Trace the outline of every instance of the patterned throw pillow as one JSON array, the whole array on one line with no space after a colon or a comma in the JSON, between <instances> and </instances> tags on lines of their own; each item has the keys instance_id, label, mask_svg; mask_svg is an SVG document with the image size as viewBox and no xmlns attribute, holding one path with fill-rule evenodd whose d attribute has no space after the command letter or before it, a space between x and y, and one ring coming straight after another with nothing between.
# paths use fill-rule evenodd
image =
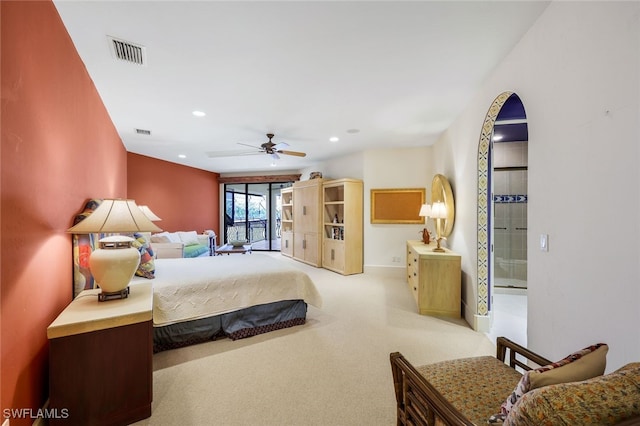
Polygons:
<instances>
[{"instance_id":1,"label":"patterned throw pillow","mask_svg":"<svg viewBox=\"0 0 640 426\"><path fill-rule=\"evenodd\" d=\"M577 425L610 425L617 424L626 420L631 424L638 424L638 418L640 411L640 363L631 363L609 374L595 377L587 380L545 386L529 391L513 409L505 420L505 426Z\"/></svg>"},{"instance_id":2,"label":"patterned throw pillow","mask_svg":"<svg viewBox=\"0 0 640 426\"><path fill-rule=\"evenodd\" d=\"M603 343L598 343L571 354L559 361L524 373L513 391L502 405L499 413L490 417L487 423L494 424L502 423L513 407L526 392L537 388L553 384L565 383L586 380L603 374L606 366L606 355L609 347Z\"/></svg>"},{"instance_id":3,"label":"patterned throw pillow","mask_svg":"<svg viewBox=\"0 0 640 426\"><path fill-rule=\"evenodd\" d=\"M154 254L151 245L143 235L139 233L135 233L133 236L134 240L131 245L140 251L140 263L134 275L150 279L155 278L155 271Z\"/></svg>"}]
</instances>

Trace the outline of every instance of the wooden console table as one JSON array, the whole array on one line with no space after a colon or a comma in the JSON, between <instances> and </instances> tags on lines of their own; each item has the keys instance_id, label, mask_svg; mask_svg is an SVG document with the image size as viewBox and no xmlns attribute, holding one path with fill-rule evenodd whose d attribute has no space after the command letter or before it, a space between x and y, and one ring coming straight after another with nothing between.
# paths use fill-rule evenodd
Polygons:
<instances>
[{"instance_id":1,"label":"wooden console table","mask_svg":"<svg viewBox=\"0 0 640 426\"><path fill-rule=\"evenodd\" d=\"M127 425L151 416L152 397L153 350L152 339L152 307L153 299L151 282L131 284L129 297L122 299L98 302L99 289L82 291L48 327L50 369L49 376L50 408L67 414L67 418L49 419L49 424L80 425Z\"/></svg>"}]
</instances>

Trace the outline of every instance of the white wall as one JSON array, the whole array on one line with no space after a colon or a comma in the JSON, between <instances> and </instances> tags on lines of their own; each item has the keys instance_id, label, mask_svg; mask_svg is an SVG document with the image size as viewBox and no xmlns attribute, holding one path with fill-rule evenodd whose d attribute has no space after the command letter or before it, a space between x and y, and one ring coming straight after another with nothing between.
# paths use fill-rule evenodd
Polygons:
<instances>
[{"instance_id":1,"label":"white wall","mask_svg":"<svg viewBox=\"0 0 640 426\"><path fill-rule=\"evenodd\" d=\"M449 241L452 249L463 255L464 287L467 303L472 307L476 296L477 152L481 126L487 111L496 96L505 91L513 91L519 95L526 108L529 130L528 346L551 359L557 359L584 346L601 341L610 344L607 371L640 359L640 173L640 2L552 2L528 33L492 74L462 114L433 147L435 172L449 176L456 193L456 225ZM538 247L539 234L549 234L549 252L541 252Z\"/></svg>"},{"instance_id":2,"label":"white wall","mask_svg":"<svg viewBox=\"0 0 640 426\"><path fill-rule=\"evenodd\" d=\"M427 202L430 198L431 182L433 175L431 147L422 147L418 148L402 148L373 150L364 152L364 181L365 199L364 204L365 268L382 267L393 267L402 269L403 274L406 267L406 239L421 239L420 232L426 225L398 224L371 224L370 215L371 208L370 197L370 189L405 188L425 188ZM393 258L398 258L399 262L393 262ZM431 223L430 229L434 229Z\"/></svg>"}]
</instances>

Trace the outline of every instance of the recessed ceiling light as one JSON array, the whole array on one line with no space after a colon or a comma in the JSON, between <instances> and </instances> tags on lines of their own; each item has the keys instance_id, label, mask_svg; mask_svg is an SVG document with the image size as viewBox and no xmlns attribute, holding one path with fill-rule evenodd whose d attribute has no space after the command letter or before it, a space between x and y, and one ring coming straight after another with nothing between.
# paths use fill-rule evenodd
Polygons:
<instances>
[{"instance_id":1,"label":"recessed ceiling light","mask_svg":"<svg viewBox=\"0 0 640 426\"><path fill-rule=\"evenodd\" d=\"M186 158L186 155L182 154L179 154L178 157L182 159Z\"/></svg>"},{"instance_id":2,"label":"recessed ceiling light","mask_svg":"<svg viewBox=\"0 0 640 426\"><path fill-rule=\"evenodd\" d=\"M339 140L339 138L334 136L335 137L330 137L329 140L331 142L338 142Z\"/></svg>"},{"instance_id":3,"label":"recessed ceiling light","mask_svg":"<svg viewBox=\"0 0 640 426\"><path fill-rule=\"evenodd\" d=\"M206 113L201 111L196 111L198 110L194 111L193 110L192 114L197 117L202 117L206 116Z\"/></svg>"},{"instance_id":4,"label":"recessed ceiling light","mask_svg":"<svg viewBox=\"0 0 640 426\"><path fill-rule=\"evenodd\" d=\"M277 164L274 162L273 162L269 165L272 167L276 167Z\"/></svg>"}]
</instances>

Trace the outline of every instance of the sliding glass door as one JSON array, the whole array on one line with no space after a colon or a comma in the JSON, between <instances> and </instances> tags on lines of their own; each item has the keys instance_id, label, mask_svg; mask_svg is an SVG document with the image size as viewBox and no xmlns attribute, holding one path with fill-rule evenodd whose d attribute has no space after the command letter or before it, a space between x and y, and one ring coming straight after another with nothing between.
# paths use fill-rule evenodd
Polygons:
<instances>
[{"instance_id":1,"label":"sliding glass door","mask_svg":"<svg viewBox=\"0 0 640 426\"><path fill-rule=\"evenodd\" d=\"M280 220L280 189L291 185L291 183L243 183L241 184L225 184L225 204L224 243L240 240L245 241L252 245L252 250L280 251L280 234L279 230Z\"/></svg>"}]
</instances>

